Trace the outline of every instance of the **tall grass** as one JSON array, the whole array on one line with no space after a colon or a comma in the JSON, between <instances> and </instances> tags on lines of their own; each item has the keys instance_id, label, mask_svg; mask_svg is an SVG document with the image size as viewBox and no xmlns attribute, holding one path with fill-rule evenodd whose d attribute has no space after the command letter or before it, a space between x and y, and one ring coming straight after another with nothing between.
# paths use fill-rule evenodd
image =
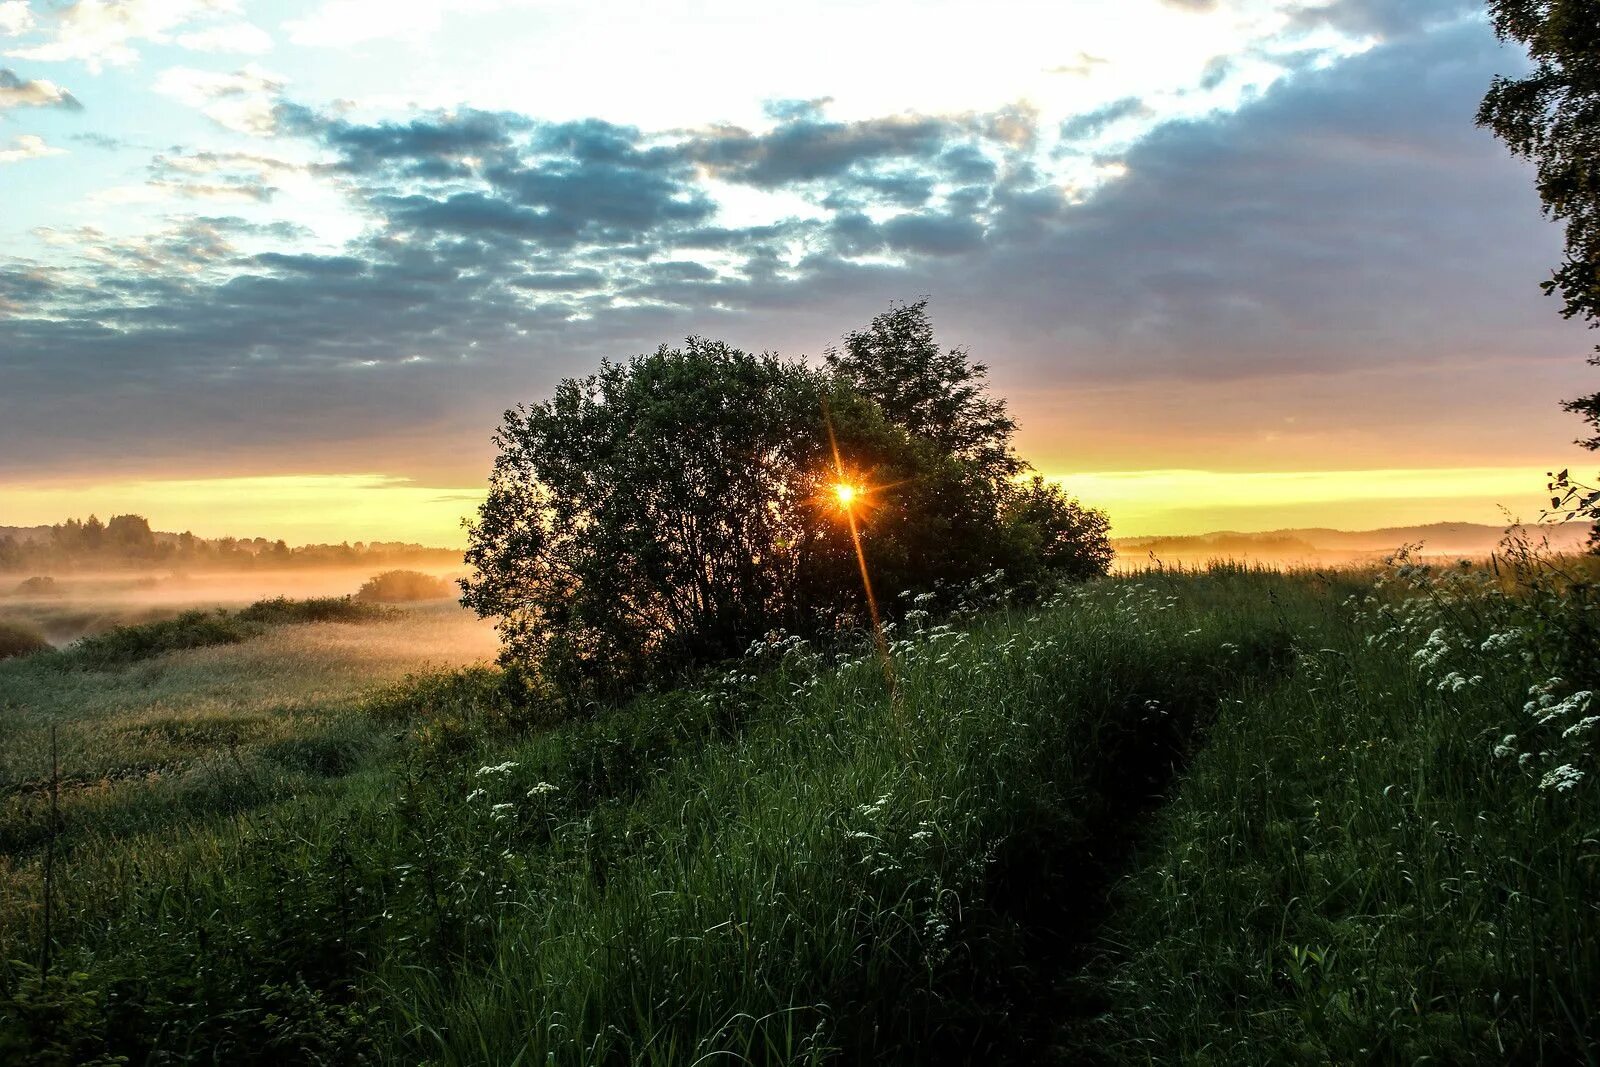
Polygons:
<instances>
[{"instance_id":1,"label":"tall grass","mask_svg":"<svg viewBox=\"0 0 1600 1067\"><path fill-rule=\"evenodd\" d=\"M1121 890L1094 976L1111 1001L1102 1019L1073 1029L1072 1047L1125 1062L1266 1063L1305 1062L1598 1062L1600 1053L1600 816L1591 689L1600 666L1594 581L1516 546L1494 569L1421 567L1402 556L1371 592L1329 607L1329 621L1287 676L1225 708L1138 868Z\"/></svg>"},{"instance_id":2,"label":"tall grass","mask_svg":"<svg viewBox=\"0 0 1600 1067\"><path fill-rule=\"evenodd\" d=\"M1157 787L1201 720L1247 679L1282 669L1291 639L1283 618L1242 613L1238 591L1219 581L1208 606L1113 583L1037 608L894 636L894 690L871 655L837 660L789 642L697 690L648 696L605 716L516 739L506 734L495 684L443 686L433 707L382 703L379 716L423 714L392 764L330 803L257 809L212 845L178 842L110 870L78 854L72 880L84 890L70 917L73 963L103 1002L127 1053L203 1048L239 1061L362 1039L386 1057L444 1062L690 1062L719 1051L770 1061L880 1055L937 1060L939 1050L1012 1048L1023 1036L993 1024L1007 1004L1031 999L1016 976L1042 948L1024 915L1036 898L1092 898L1107 874L1096 854L1132 804Z\"/></svg>"},{"instance_id":3,"label":"tall grass","mask_svg":"<svg viewBox=\"0 0 1600 1067\"><path fill-rule=\"evenodd\" d=\"M109 821L90 807L66 808L54 975L17 961L0 968L0 1051L73 1047L78 1060L121 1054L135 1061L673 1064L733 1059L751 1063L1577 1061L1594 1056L1597 1009L1596 814L1584 626L1594 600L1582 579L1421 570L1403 560L1376 590L1365 577L1227 567L1093 583L1032 607L998 606L938 622L911 604L882 664L872 652L820 650L777 634L698 687L650 694L578 721L552 721L490 667L433 674L351 702L316 728L273 733L244 753L245 768L338 775L338 789L298 786L229 808L241 788L224 749L186 824L128 823L127 836L74 836L73 822ZM0 956L34 959L40 925L36 851L13 850ZM250 645L176 655L234 657ZM342 753L333 728L364 744Z\"/></svg>"}]
</instances>

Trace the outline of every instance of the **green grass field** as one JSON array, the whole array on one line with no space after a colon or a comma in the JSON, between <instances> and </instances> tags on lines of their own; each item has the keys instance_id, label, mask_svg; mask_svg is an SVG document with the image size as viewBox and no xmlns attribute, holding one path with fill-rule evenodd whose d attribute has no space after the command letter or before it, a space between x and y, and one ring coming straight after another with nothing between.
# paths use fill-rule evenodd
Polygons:
<instances>
[{"instance_id":1,"label":"green grass field","mask_svg":"<svg viewBox=\"0 0 1600 1067\"><path fill-rule=\"evenodd\" d=\"M247 639L92 668L46 654L0 663L0 959L0 1058L12 1062L510 1063L1591 1062L1600 1056L1600 797L1592 780L1596 606L1586 586L1543 572L1521 586L1478 569L1441 574L1404 566L1377 587L1372 573L1286 574L1240 567L1110 578L1019 607L988 594L944 621L913 611L891 639L888 669L870 649L821 650L776 638L698 684L564 722L523 705L486 659L493 645L482 627L444 605L347 621L276 624ZM50 833L50 725L57 733L59 833Z\"/></svg>"}]
</instances>

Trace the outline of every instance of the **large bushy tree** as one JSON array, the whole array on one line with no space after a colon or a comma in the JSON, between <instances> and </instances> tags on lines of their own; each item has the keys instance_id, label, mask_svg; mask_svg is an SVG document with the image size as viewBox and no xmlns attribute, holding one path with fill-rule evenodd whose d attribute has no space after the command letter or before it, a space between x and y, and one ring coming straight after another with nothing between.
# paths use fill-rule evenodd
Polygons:
<instances>
[{"instance_id":1,"label":"large bushy tree","mask_svg":"<svg viewBox=\"0 0 1600 1067\"><path fill-rule=\"evenodd\" d=\"M1498 37L1525 45L1535 68L1522 78L1495 78L1477 113L1479 124L1490 127L1514 153L1535 163L1537 186L1546 214L1565 223L1565 260L1544 284L1545 291L1561 295L1564 316L1586 319L1591 327L1600 327L1600 0L1489 0L1488 11ZM1562 406L1586 420L1588 436L1578 442L1590 450L1600 449L1600 392L1566 401ZM1585 491L1580 494L1568 492L1557 502L1579 502L1578 512L1597 517L1596 498ZM1560 492L1572 489L1571 483L1555 486ZM1600 354L1589 361L1600 366Z\"/></svg>"},{"instance_id":2,"label":"large bushy tree","mask_svg":"<svg viewBox=\"0 0 1600 1067\"><path fill-rule=\"evenodd\" d=\"M1040 487L1019 487L1004 406L982 393L981 374L959 351L925 359L931 337L923 304L893 308L859 336L877 338L823 369L698 338L560 384L549 401L508 411L495 439L498 451L485 502L470 529L463 602L498 624L504 660L562 692L607 695L738 653L774 627L811 635L865 621L863 593L848 524L831 489L838 478L869 488L855 512L877 586L887 593L961 581L999 566L1027 576L1052 568L1083 576L1105 570L1104 518ZM921 374L916 390L888 391L872 361L886 373Z\"/></svg>"}]
</instances>

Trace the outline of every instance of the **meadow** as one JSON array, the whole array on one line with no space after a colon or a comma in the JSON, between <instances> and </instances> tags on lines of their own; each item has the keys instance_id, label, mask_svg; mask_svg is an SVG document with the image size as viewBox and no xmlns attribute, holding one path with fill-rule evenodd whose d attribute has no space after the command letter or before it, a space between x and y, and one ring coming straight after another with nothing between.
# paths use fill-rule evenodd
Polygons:
<instances>
[{"instance_id":1,"label":"meadow","mask_svg":"<svg viewBox=\"0 0 1600 1067\"><path fill-rule=\"evenodd\" d=\"M1384 570L1287 572L1237 565L1126 575L1020 597L999 577L903 607L882 660L869 641L818 648L778 633L688 684L570 717L532 702L492 665L492 635L447 602L302 623L287 609L243 640L109 661L52 652L0 662L0 879L0 1057L15 1062L793 1063L856 1062L1586 1062L1600 1056L1600 928L1592 703L1600 614L1589 573L1524 551L1486 566L1428 566L1402 556ZM124 633L117 647L156 647Z\"/></svg>"}]
</instances>

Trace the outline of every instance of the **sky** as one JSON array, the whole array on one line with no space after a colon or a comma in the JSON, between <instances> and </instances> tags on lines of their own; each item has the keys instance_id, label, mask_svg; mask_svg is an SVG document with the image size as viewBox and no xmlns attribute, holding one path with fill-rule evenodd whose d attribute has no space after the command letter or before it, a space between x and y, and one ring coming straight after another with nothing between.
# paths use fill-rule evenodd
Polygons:
<instances>
[{"instance_id":1,"label":"sky","mask_svg":"<svg viewBox=\"0 0 1600 1067\"><path fill-rule=\"evenodd\" d=\"M486 479L501 411L548 395L558 380L693 334L810 358L896 301L927 297L940 341L969 348L1020 422L1019 451L1130 535L1329 526L1348 528L1537 516L1546 469L1593 464L1557 401L1594 390L1587 335L1537 285L1561 259L1561 230L1542 216L1529 169L1472 120L1491 78L1527 69L1521 50L1495 41L1478 4L1444 0L835 0L797 4L501 0L415 5L382 0L0 0L0 526L139 510L159 528L309 541L395 539L454 545Z\"/></svg>"}]
</instances>

